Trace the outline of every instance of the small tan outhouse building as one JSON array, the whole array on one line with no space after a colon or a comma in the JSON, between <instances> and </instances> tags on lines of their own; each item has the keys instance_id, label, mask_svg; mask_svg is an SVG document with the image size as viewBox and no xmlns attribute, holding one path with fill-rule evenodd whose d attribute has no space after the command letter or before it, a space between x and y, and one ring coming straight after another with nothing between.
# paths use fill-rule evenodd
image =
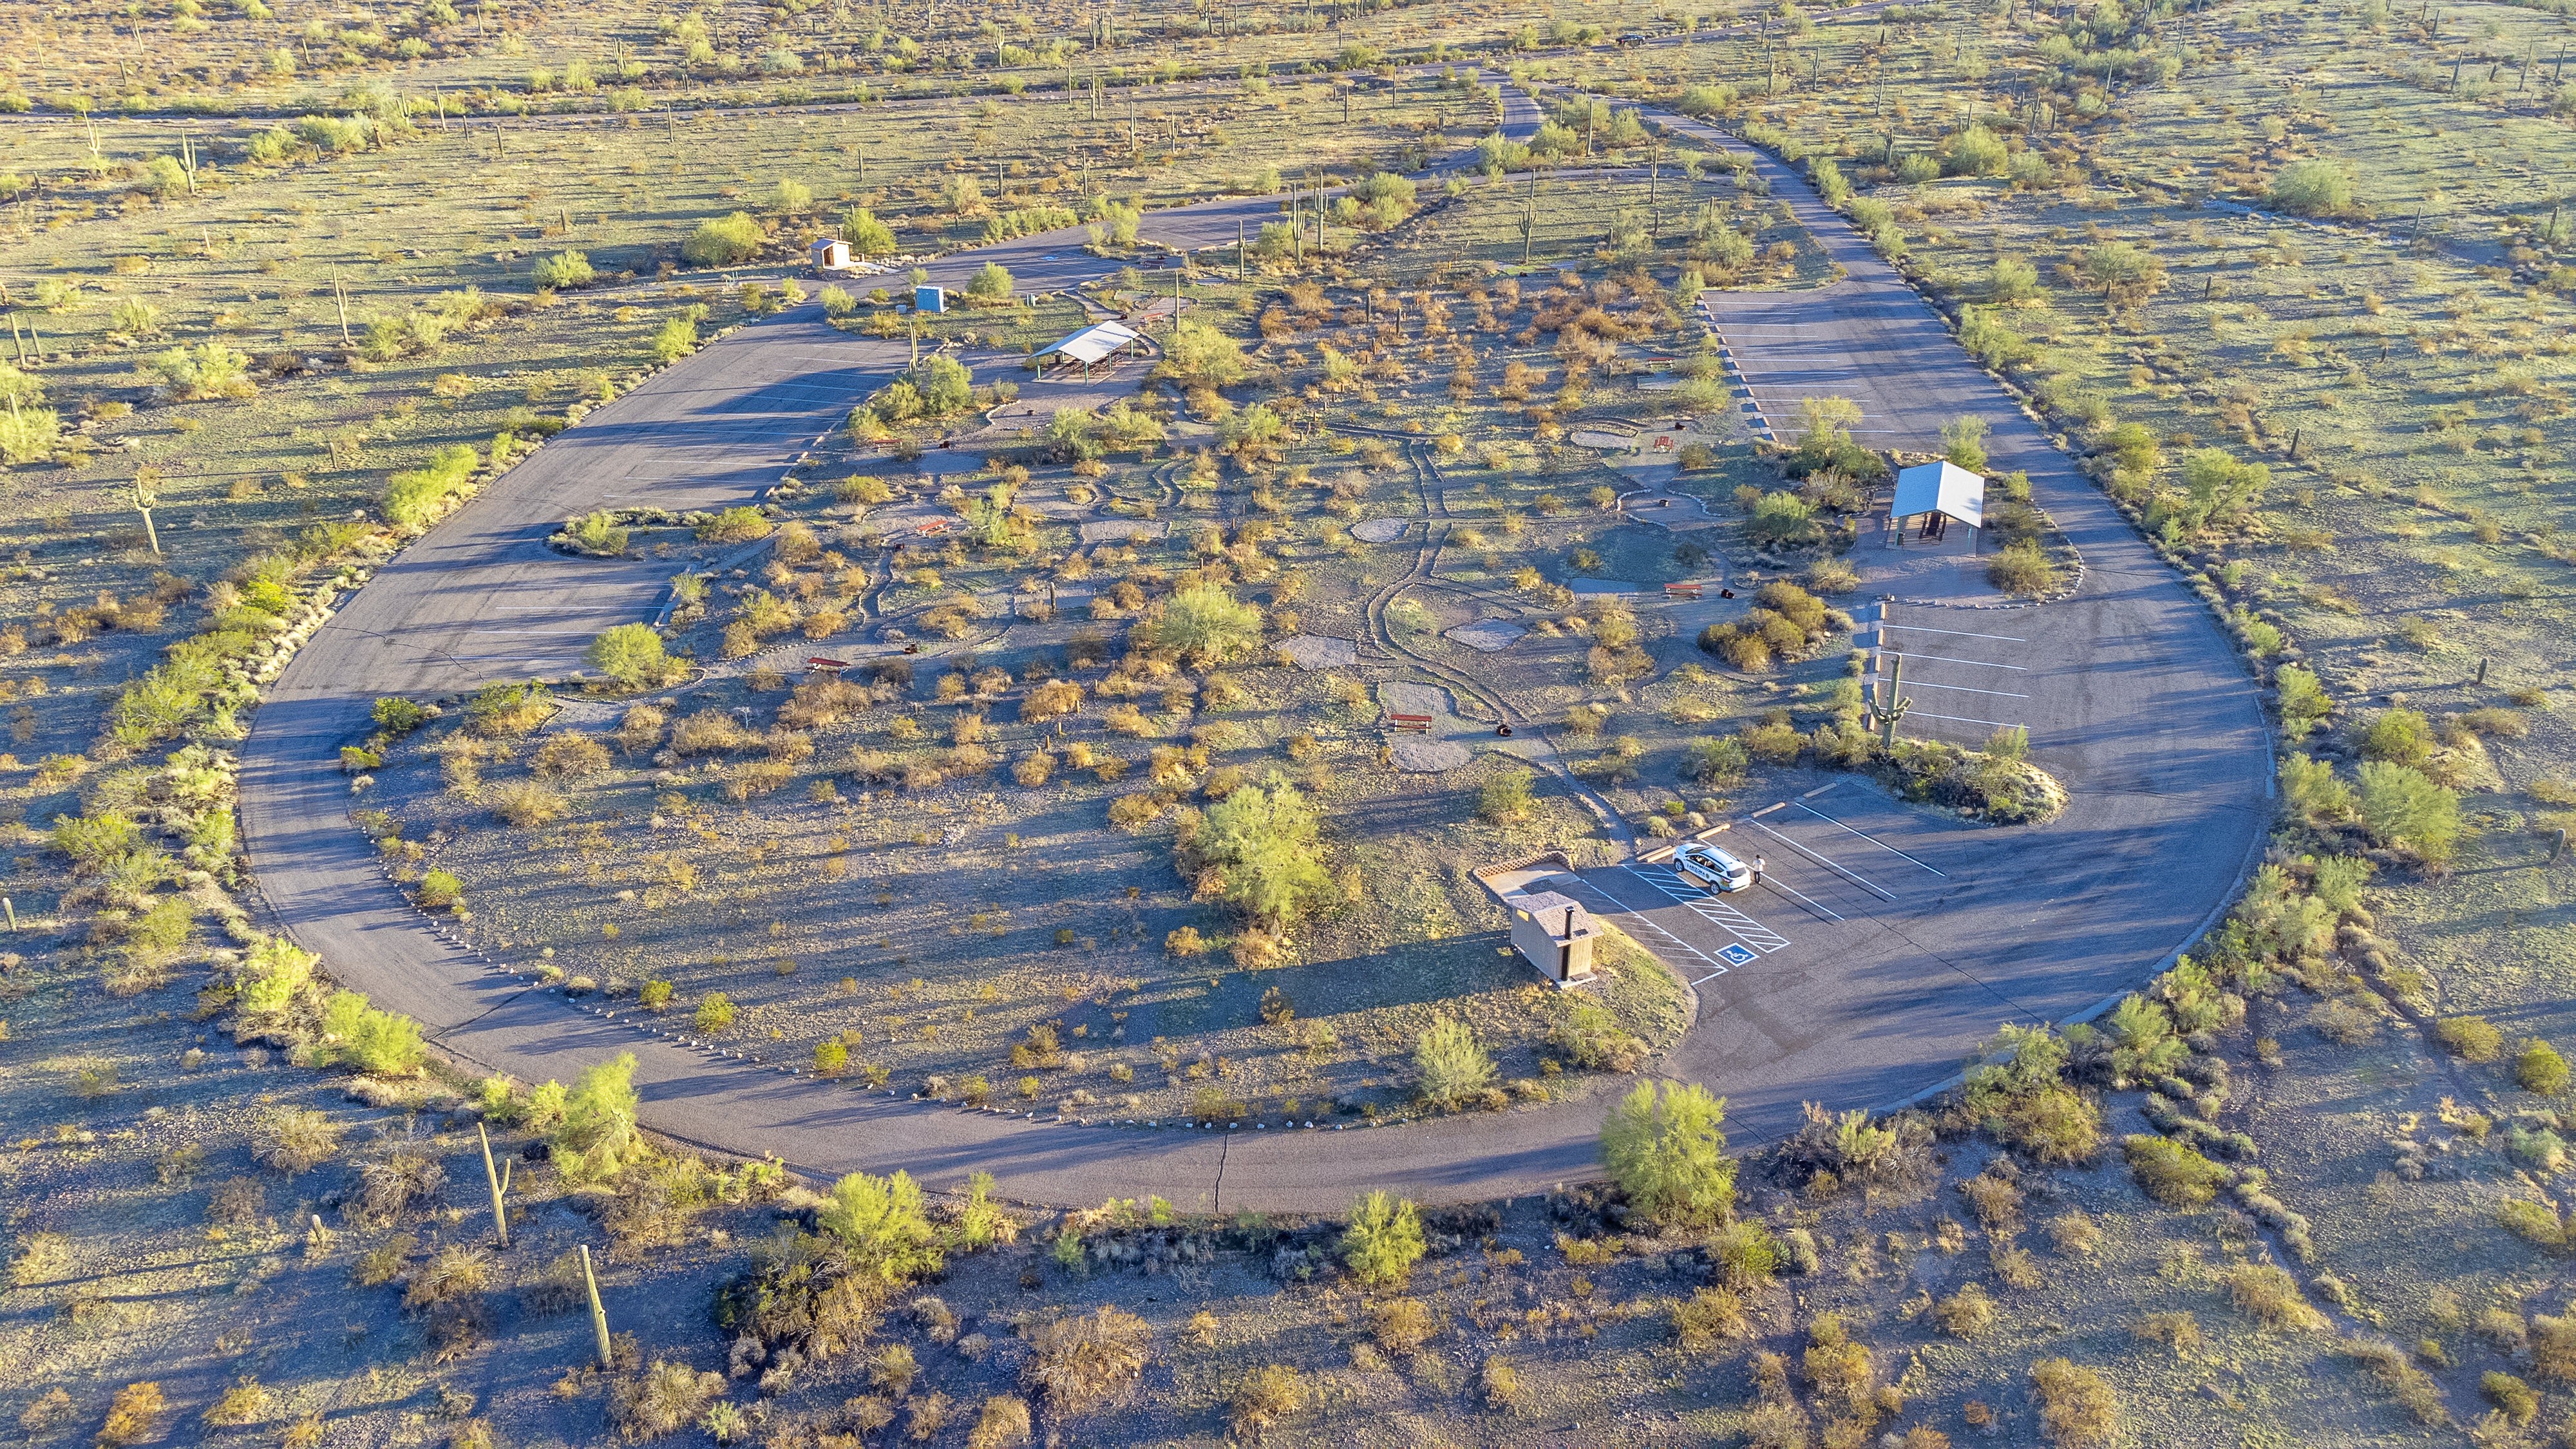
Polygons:
<instances>
[{"instance_id":1,"label":"small tan outhouse building","mask_svg":"<svg viewBox=\"0 0 2576 1449\"><path fill-rule=\"evenodd\" d=\"M1511 939L1516 951L1561 988L1579 983L1592 977L1595 942L1603 932L1583 906L1560 893L1543 891L1506 896L1505 903L1512 912Z\"/></svg>"}]
</instances>

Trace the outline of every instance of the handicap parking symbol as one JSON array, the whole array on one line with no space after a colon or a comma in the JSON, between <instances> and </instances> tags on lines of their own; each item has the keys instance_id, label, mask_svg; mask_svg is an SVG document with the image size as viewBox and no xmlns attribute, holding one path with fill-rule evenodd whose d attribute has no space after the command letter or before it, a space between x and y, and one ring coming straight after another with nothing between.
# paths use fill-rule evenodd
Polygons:
<instances>
[{"instance_id":1,"label":"handicap parking symbol","mask_svg":"<svg viewBox=\"0 0 2576 1449\"><path fill-rule=\"evenodd\" d=\"M1731 966L1744 966L1756 960L1756 953L1750 948L1741 944L1729 944L1719 950L1718 955Z\"/></svg>"}]
</instances>

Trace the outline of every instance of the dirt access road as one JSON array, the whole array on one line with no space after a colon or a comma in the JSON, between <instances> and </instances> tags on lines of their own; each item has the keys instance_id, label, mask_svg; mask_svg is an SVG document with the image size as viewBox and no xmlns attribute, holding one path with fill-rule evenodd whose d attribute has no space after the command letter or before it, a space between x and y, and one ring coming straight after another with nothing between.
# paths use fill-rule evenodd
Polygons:
<instances>
[{"instance_id":1,"label":"dirt access road","mask_svg":"<svg viewBox=\"0 0 2576 1449\"><path fill-rule=\"evenodd\" d=\"M1365 1187L1448 1201L1519 1195L1596 1172L1597 1103L1366 1130L1192 1130L1044 1124L866 1094L672 1040L529 985L433 932L383 878L354 828L335 754L382 692L445 693L565 669L602 624L649 616L662 582L641 566L562 559L541 540L567 514L633 499L682 509L748 501L899 362L898 345L836 333L808 308L738 331L585 418L392 563L306 645L272 691L243 750L242 818L259 881L277 919L340 981L418 1019L450 1053L524 1080L565 1079L616 1051L635 1051L647 1125L674 1138L741 1153L774 1153L815 1177L902 1168L938 1187L990 1169L1014 1199L1064 1205L1153 1192L1186 1209L1337 1210ZM2267 744L2250 683L2208 616L1942 331L1850 230L1783 171L1771 178L1850 275L1852 317L1819 329L1816 346L1866 349L1879 376L1995 421L1998 464L2030 469L2036 491L2094 563L2077 598L2044 610L1959 612L2054 651L2033 745L2076 800L2060 821L2032 831L1960 831L1900 819L1862 821L1866 833L1918 846L1939 876L1885 879L1836 853L1840 838L1809 821L1762 820L1898 898L1881 901L1791 848L1771 851L1777 879L1843 919L1786 921L1771 887L1746 912L1790 944L1712 978L1692 951L1720 960L1743 942L1635 871L1593 872L1637 933L1701 983L1702 1019L1667 1067L1732 1096L1738 1125L1776 1132L1801 1099L1868 1107L1939 1082L1999 1018L2054 1018L2146 978L2228 896L2265 819ZM956 255L930 269L950 283L997 259L1034 287L1059 286L1108 269L1062 233ZM1146 235L1201 245L1230 241L1240 208L1268 201L1219 203L1149 218Z\"/></svg>"}]
</instances>

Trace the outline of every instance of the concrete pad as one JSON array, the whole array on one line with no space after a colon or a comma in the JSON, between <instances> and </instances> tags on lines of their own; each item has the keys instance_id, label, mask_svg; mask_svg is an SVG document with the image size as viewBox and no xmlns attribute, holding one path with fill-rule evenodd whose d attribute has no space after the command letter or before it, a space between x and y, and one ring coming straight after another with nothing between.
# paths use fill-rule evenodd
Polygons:
<instances>
[{"instance_id":1,"label":"concrete pad","mask_svg":"<svg viewBox=\"0 0 2576 1449\"><path fill-rule=\"evenodd\" d=\"M1389 712L1416 715L1430 715L1437 719L1451 715L1448 692L1442 688L1417 683L1394 682L1382 685L1382 698Z\"/></svg>"},{"instance_id":2,"label":"concrete pad","mask_svg":"<svg viewBox=\"0 0 2576 1449\"><path fill-rule=\"evenodd\" d=\"M1400 770L1419 773L1439 773L1463 767L1470 763L1472 757L1465 747L1452 742L1407 734L1398 736L1389 742L1392 763Z\"/></svg>"},{"instance_id":3,"label":"concrete pad","mask_svg":"<svg viewBox=\"0 0 2576 1449\"><path fill-rule=\"evenodd\" d=\"M1491 653L1500 651L1528 632L1526 626L1505 619L1487 619L1455 627L1445 632L1445 637L1481 652Z\"/></svg>"},{"instance_id":4,"label":"concrete pad","mask_svg":"<svg viewBox=\"0 0 2576 1449\"><path fill-rule=\"evenodd\" d=\"M1086 521L1079 526L1080 541L1087 543L1124 542L1133 539L1159 539L1165 537L1168 529L1168 521L1119 518Z\"/></svg>"},{"instance_id":5,"label":"concrete pad","mask_svg":"<svg viewBox=\"0 0 2576 1449\"><path fill-rule=\"evenodd\" d=\"M1300 634L1278 641L1274 648L1304 669L1352 666L1356 660L1356 643L1352 640Z\"/></svg>"},{"instance_id":6,"label":"concrete pad","mask_svg":"<svg viewBox=\"0 0 2576 1449\"><path fill-rule=\"evenodd\" d=\"M1376 518L1363 521L1352 526L1349 531L1353 537L1372 543L1382 543L1389 542L1400 536L1408 526L1409 520L1393 518Z\"/></svg>"},{"instance_id":7,"label":"concrete pad","mask_svg":"<svg viewBox=\"0 0 2576 1449\"><path fill-rule=\"evenodd\" d=\"M1907 531L1889 531L1885 516L1865 516L1853 549L1844 558L1859 572L1863 597L1889 593L1903 600L1991 607L2025 601L2002 593L1987 578L1988 555L1978 551L1975 530L1953 524L1945 538L1923 541Z\"/></svg>"}]
</instances>

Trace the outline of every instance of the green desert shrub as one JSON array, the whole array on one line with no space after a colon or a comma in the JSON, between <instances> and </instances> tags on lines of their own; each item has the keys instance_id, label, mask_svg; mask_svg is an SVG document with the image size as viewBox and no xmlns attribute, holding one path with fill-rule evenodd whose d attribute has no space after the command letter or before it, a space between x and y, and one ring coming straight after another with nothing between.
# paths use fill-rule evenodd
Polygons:
<instances>
[{"instance_id":1,"label":"green desert shrub","mask_svg":"<svg viewBox=\"0 0 2576 1449\"><path fill-rule=\"evenodd\" d=\"M1643 1082L1611 1108L1601 1130L1601 1153L1611 1176L1627 1196L1633 1209L1658 1222L1674 1226L1711 1224L1727 1219L1733 1207L1735 1164L1725 1156L1724 1099L1712 1096L1701 1085L1668 1082Z\"/></svg>"},{"instance_id":2,"label":"green desert shrub","mask_svg":"<svg viewBox=\"0 0 2576 1449\"><path fill-rule=\"evenodd\" d=\"M1339 1246L1340 1255L1350 1272L1369 1288L1381 1290L1402 1286L1426 1248L1417 1210L1412 1202L1381 1192L1370 1192L1355 1202Z\"/></svg>"},{"instance_id":3,"label":"green desert shrub","mask_svg":"<svg viewBox=\"0 0 2576 1449\"><path fill-rule=\"evenodd\" d=\"M1428 1105L1445 1110L1465 1105L1480 1096L1492 1083L1496 1074L1492 1061L1476 1041L1472 1030L1463 1022L1443 1016L1418 1037L1413 1056L1419 1077L1419 1094Z\"/></svg>"},{"instance_id":4,"label":"green desert shrub","mask_svg":"<svg viewBox=\"0 0 2576 1449\"><path fill-rule=\"evenodd\" d=\"M2435 1029L2436 1038L2446 1050L2463 1060L2476 1063L2493 1061L2501 1054L2502 1034L2482 1017L2461 1016L2440 1020Z\"/></svg>"},{"instance_id":5,"label":"green desert shrub","mask_svg":"<svg viewBox=\"0 0 2576 1449\"><path fill-rule=\"evenodd\" d=\"M760 224L746 212L736 211L726 217L703 222L683 244L682 253L684 259L697 266L728 266L750 259L758 254L766 239Z\"/></svg>"},{"instance_id":6,"label":"green desert shrub","mask_svg":"<svg viewBox=\"0 0 2576 1449\"><path fill-rule=\"evenodd\" d=\"M2170 1206L2189 1208L2207 1204L2229 1177L2227 1170L2211 1162L2192 1149L2168 1138L2141 1134L2128 1136L2123 1142L2123 1152L2142 1190Z\"/></svg>"},{"instance_id":7,"label":"green desert shrub","mask_svg":"<svg viewBox=\"0 0 2576 1449\"><path fill-rule=\"evenodd\" d=\"M2556 1096L2567 1092L2570 1076L2568 1063L2550 1044L2536 1037L2522 1042L2517 1051L2515 1065L2516 1083L2526 1090L2546 1096Z\"/></svg>"}]
</instances>

